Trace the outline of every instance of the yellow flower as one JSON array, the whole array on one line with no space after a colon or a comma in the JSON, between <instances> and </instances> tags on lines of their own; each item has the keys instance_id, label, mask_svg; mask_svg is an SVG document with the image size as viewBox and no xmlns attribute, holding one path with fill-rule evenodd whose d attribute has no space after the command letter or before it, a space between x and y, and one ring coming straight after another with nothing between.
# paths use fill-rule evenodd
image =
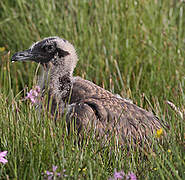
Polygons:
<instances>
[{"instance_id":1,"label":"yellow flower","mask_svg":"<svg viewBox=\"0 0 185 180\"><path fill-rule=\"evenodd\" d=\"M1 52L5 51L5 47L0 47L0 52Z\"/></svg>"},{"instance_id":2,"label":"yellow flower","mask_svg":"<svg viewBox=\"0 0 185 180\"><path fill-rule=\"evenodd\" d=\"M160 138L163 133L163 129L161 128L157 130L156 137L159 138Z\"/></svg>"},{"instance_id":3,"label":"yellow flower","mask_svg":"<svg viewBox=\"0 0 185 180\"><path fill-rule=\"evenodd\" d=\"M87 168L87 167L83 168L79 168L78 171L81 172L86 172Z\"/></svg>"},{"instance_id":4,"label":"yellow flower","mask_svg":"<svg viewBox=\"0 0 185 180\"><path fill-rule=\"evenodd\" d=\"M172 150L168 149L168 153L171 153L171 151Z\"/></svg>"},{"instance_id":5,"label":"yellow flower","mask_svg":"<svg viewBox=\"0 0 185 180\"><path fill-rule=\"evenodd\" d=\"M155 172L157 169L158 168L154 168Z\"/></svg>"},{"instance_id":6,"label":"yellow flower","mask_svg":"<svg viewBox=\"0 0 185 180\"><path fill-rule=\"evenodd\" d=\"M81 170L84 172L88 169L86 167Z\"/></svg>"}]
</instances>

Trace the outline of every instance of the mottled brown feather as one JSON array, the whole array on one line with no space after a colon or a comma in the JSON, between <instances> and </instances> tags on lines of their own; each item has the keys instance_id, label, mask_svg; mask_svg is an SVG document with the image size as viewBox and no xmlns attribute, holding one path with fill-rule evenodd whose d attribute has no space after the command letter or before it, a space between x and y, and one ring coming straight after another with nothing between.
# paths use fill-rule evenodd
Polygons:
<instances>
[{"instance_id":1,"label":"mottled brown feather","mask_svg":"<svg viewBox=\"0 0 185 180\"><path fill-rule=\"evenodd\" d=\"M127 140L137 142L144 141L148 141L147 136L151 135L151 134L156 132L156 130L162 128L162 123L152 113L145 110L131 103L125 99L116 97L115 95L108 91L100 87L89 81L83 79L79 77L74 77L73 81L71 97L70 98L69 104L73 104L70 111L68 113L68 123L73 117L78 121L79 129L80 131L83 127L87 127L90 125L97 126L95 127L98 132L100 136L104 136L108 131L112 133L112 131L116 131L116 133L120 142L123 143Z\"/></svg>"}]
</instances>

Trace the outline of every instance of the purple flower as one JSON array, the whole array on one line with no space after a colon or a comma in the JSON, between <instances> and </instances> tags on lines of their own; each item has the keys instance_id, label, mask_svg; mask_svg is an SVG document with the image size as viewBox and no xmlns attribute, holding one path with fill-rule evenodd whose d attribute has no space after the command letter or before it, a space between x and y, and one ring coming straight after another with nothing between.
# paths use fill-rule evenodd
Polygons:
<instances>
[{"instance_id":1,"label":"purple flower","mask_svg":"<svg viewBox=\"0 0 185 180\"><path fill-rule=\"evenodd\" d=\"M120 179L124 179L125 175L124 171L116 172L115 170L114 175L114 177L113 178L109 178L109 180L115 180Z\"/></svg>"},{"instance_id":2,"label":"purple flower","mask_svg":"<svg viewBox=\"0 0 185 180\"><path fill-rule=\"evenodd\" d=\"M40 87L38 86L34 87L36 88L30 90L27 94L26 99L30 99L33 104L34 104L38 103L38 99L40 91Z\"/></svg>"},{"instance_id":3,"label":"purple flower","mask_svg":"<svg viewBox=\"0 0 185 180\"><path fill-rule=\"evenodd\" d=\"M126 178L128 180L137 180L137 179L136 175L132 172L129 172Z\"/></svg>"},{"instance_id":4,"label":"purple flower","mask_svg":"<svg viewBox=\"0 0 185 180\"><path fill-rule=\"evenodd\" d=\"M122 171L118 172L114 172L114 179L123 179L125 175L126 174Z\"/></svg>"},{"instance_id":5,"label":"purple flower","mask_svg":"<svg viewBox=\"0 0 185 180\"><path fill-rule=\"evenodd\" d=\"M117 172L115 170L114 174L114 177L113 178L109 178L109 180L116 180L121 179L124 180L122 179L131 180L137 180L136 176L133 172L129 172L127 176L124 172L124 171Z\"/></svg>"},{"instance_id":6,"label":"purple flower","mask_svg":"<svg viewBox=\"0 0 185 180\"><path fill-rule=\"evenodd\" d=\"M4 164L5 164L9 161L8 160L4 158L7 154L7 151L2 151L4 152L0 152L0 162Z\"/></svg>"},{"instance_id":7,"label":"purple flower","mask_svg":"<svg viewBox=\"0 0 185 180\"><path fill-rule=\"evenodd\" d=\"M61 174L56 172L56 171L58 167L53 165L52 170L53 171L46 171L46 173L45 173L48 177L47 176L48 180L52 180L54 176L56 176L60 177L61 175Z\"/></svg>"}]
</instances>

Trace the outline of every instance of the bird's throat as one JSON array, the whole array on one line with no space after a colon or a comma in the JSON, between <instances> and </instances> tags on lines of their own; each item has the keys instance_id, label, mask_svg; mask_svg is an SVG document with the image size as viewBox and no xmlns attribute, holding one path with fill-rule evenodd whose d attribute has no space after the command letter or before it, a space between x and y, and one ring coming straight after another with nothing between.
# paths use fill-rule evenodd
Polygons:
<instances>
[{"instance_id":1,"label":"bird's throat","mask_svg":"<svg viewBox=\"0 0 185 180\"><path fill-rule=\"evenodd\" d=\"M49 87L50 91L54 96L57 100L58 101L63 101L63 102L67 100L69 98L72 85L72 80L70 79L72 79L70 75L70 73L64 73L66 74L61 73L61 74L59 73L57 74L52 74L52 76L50 76Z\"/></svg>"}]
</instances>

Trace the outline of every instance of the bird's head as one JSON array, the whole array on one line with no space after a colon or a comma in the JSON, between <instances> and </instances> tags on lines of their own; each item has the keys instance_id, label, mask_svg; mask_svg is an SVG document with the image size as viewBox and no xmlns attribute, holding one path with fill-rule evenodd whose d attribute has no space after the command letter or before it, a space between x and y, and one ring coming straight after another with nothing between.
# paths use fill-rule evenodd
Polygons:
<instances>
[{"instance_id":1,"label":"bird's head","mask_svg":"<svg viewBox=\"0 0 185 180\"><path fill-rule=\"evenodd\" d=\"M72 73L76 65L78 59L76 53L75 49L72 44L68 42L68 41L58 37L49 37L35 43L28 49L24 51L18 52L13 55L11 59L12 62L19 61L33 61L39 63L45 67L46 69L51 68L55 68L58 66L65 71Z\"/></svg>"}]
</instances>

